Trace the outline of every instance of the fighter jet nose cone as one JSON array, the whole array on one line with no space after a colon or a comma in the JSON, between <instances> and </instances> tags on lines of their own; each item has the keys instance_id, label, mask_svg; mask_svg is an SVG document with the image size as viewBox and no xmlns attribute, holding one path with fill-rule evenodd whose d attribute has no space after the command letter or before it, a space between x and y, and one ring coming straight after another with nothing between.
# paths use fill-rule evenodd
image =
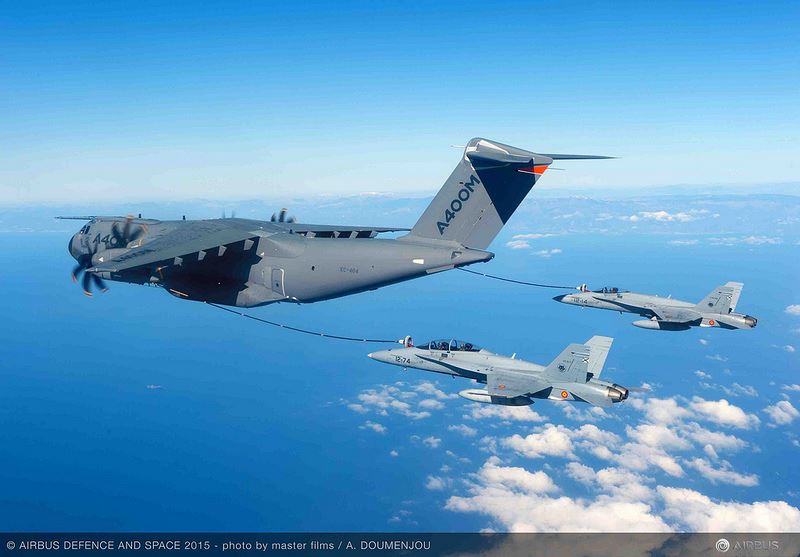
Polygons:
<instances>
[{"instance_id":1,"label":"fighter jet nose cone","mask_svg":"<svg viewBox=\"0 0 800 557\"><path fill-rule=\"evenodd\" d=\"M566 296L566 294L561 294L563 295L559 295L552 298L555 301L559 302L563 302L563 301Z\"/></svg>"},{"instance_id":2,"label":"fighter jet nose cone","mask_svg":"<svg viewBox=\"0 0 800 557\"><path fill-rule=\"evenodd\" d=\"M375 359L374 357L374 353L370 353L366 355L371 359Z\"/></svg>"}]
</instances>

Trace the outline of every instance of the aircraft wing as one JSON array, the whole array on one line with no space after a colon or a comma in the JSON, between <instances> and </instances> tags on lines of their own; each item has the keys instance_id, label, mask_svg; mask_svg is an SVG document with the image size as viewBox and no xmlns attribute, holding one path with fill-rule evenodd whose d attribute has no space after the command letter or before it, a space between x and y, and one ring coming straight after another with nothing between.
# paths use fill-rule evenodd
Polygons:
<instances>
[{"instance_id":1,"label":"aircraft wing","mask_svg":"<svg viewBox=\"0 0 800 557\"><path fill-rule=\"evenodd\" d=\"M179 227L138 247L133 248L107 261L102 261L88 271L93 272L106 272L117 273L164 262L166 264L180 264L183 258L193 255L201 261L207 251L216 250L220 255L234 244L241 242L245 251L251 249L261 237L257 232L225 225L223 221L195 221Z\"/></svg>"},{"instance_id":2,"label":"aircraft wing","mask_svg":"<svg viewBox=\"0 0 800 557\"><path fill-rule=\"evenodd\" d=\"M493 370L487 373L487 390L490 395L512 398L518 396L523 396L539 392L552 386L552 382L534 374L498 368L494 368Z\"/></svg>"},{"instance_id":3,"label":"aircraft wing","mask_svg":"<svg viewBox=\"0 0 800 557\"><path fill-rule=\"evenodd\" d=\"M406 228L388 227L374 227L331 225L302 224L296 223L270 223L273 225L283 228L287 231L291 230L292 232L310 237L327 238L371 238L376 236L381 233L409 231L411 229Z\"/></svg>"},{"instance_id":4,"label":"aircraft wing","mask_svg":"<svg viewBox=\"0 0 800 557\"><path fill-rule=\"evenodd\" d=\"M669 306L660 306L655 304L641 305L636 305L605 298L596 298L599 300L619 306L621 310L639 314L648 317L654 317L660 321L674 323L688 323L698 319L697 313L689 308L684 308Z\"/></svg>"}]
</instances>

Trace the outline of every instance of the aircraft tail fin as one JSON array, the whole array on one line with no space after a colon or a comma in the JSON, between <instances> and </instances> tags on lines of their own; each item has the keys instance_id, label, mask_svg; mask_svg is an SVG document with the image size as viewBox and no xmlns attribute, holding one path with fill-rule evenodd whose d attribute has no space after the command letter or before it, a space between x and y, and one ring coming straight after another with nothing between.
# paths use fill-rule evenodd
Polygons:
<instances>
[{"instance_id":1,"label":"aircraft tail fin","mask_svg":"<svg viewBox=\"0 0 800 557\"><path fill-rule=\"evenodd\" d=\"M544 375L553 381L562 382L585 382L587 378L591 349L588 345L574 343L568 346L544 369Z\"/></svg>"},{"instance_id":2,"label":"aircraft tail fin","mask_svg":"<svg viewBox=\"0 0 800 557\"><path fill-rule=\"evenodd\" d=\"M590 352L588 366L588 372L595 377L599 377L603 370L604 365L613 342L613 338L602 336L594 336L584 344L590 348Z\"/></svg>"},{"instance_id":3,"label":"aircraft tail fin","mask_svg":"<svg viewBox=\"0 0 800 557\"><path fill-rule=\"evenodd\" d=\"M585 382L588 378L586 374L590 373L595 377L599 377L601 373L613 341L612 337L594 336L584 344L570 344L544 370L544 375L552 380L560 382Z\"/></svg>"},{"instance_id":4,"label":"aircraft tail fin","mask_svg":"<svg viewBox=\"0 0 800 557\"><path fill-rule=\"evenodd\" d=\"M542 155L486 139L474 138L466 146L461 160L436 196L410 232L408 238L422 238L457 242L469 248L484 250L489 245L554 159L609 158L590 155Z\"/></svg>"},{"instance_id":5,"label":"aircraft tail fin","mask_svg":"<svg viewBox=\"0 0 800 557\"><path fill-rule=\"evenodd\" d=\"M725 314L732 313L735 309L742 291L744 284L737 282L729 282L724 285L717 288L709 294L700 302L696 305L696 309L703 312Z\"/></svg>"}]
</instances>

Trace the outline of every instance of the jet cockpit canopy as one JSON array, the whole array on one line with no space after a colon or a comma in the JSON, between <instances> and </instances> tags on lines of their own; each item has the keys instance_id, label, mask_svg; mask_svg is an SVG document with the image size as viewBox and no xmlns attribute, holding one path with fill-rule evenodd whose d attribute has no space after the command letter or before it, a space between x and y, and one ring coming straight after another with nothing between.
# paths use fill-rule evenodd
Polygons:
<instances>
[{"instance_id":1,"label":"jet cockpit canopy","mask_svg":"<svg viewBox=\"0 0 800 557\"><path fill-rule=\"evenodd\" d=\"M607 286L599 290L595 290L592 292L599 293L609 293L616 294L614 293L628 292L625 290L623 290L617 287L613 287Z\"/></svg>"},{"instance_id":2,"label":"jet cockpit canopy","mask_svg":"<svg viewBox=\"0 0 800 557\"><path fill-rule=\"evenodd\" d=\"M451 339L443 339L439 340L435 340L416 347L422 349L449 351L478 352L482 349L473 343L466 341Z\"/></svg>"}]
</instances>

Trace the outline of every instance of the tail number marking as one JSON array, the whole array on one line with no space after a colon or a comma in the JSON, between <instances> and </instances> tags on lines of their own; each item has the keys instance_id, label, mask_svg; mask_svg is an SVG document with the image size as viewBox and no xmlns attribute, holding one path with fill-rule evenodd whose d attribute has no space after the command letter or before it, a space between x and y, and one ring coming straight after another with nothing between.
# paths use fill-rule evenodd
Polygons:
<instances>
[{"instance_id":1,"label":"tail number marking","mask_svg":"<svg viewBox=\"0 0 800 557\"><path fill-rule=\"evenodd\" d=\"M450 203L449 207L445 211L443 220L438 221L437 225L440 235L443 235L444 230L448 227L450 222L455 218L457 213L460 212L464 205L470 198L471 194L475 191L475 185L481 183L479 179L474 175L470 175L470 180L462 184L462 189L459 190L456 197Z\"/></svg>"}]
</instances>

